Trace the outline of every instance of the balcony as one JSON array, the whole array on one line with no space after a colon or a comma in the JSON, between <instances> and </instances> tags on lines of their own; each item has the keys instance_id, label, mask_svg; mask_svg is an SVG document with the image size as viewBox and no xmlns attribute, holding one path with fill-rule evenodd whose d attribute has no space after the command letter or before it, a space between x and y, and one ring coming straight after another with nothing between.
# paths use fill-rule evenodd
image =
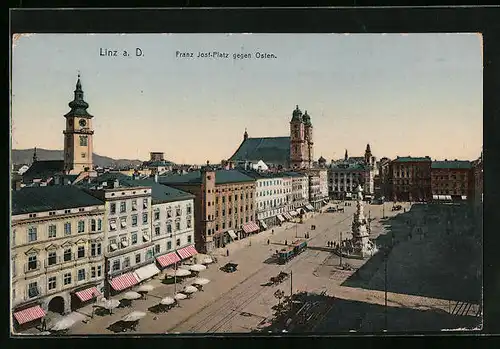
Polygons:
<instances>
[{"instance_id":1,"label":"balcony","mask_svg":"<svg viewBox=\"0 0 500 349\"><path fill-rule=\"evenodd\" d=\"M36 272L40 270L41 266L41 265L40 261L36 261L32 262L29 262L25 264L24 269L25 274Z\"/></svg>"}]
</instances>

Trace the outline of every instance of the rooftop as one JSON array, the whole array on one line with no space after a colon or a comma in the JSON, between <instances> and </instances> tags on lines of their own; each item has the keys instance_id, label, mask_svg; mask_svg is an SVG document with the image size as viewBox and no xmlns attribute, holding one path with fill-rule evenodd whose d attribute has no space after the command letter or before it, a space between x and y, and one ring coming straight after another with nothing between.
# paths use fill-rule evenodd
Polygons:
<instances>
[{"instance_id":1,"label":"rooftop","mask_svg":"<svg viewBox=\"0 0 500 349\"><path fill-rule=\"evenodd\" d=\"M24 188L12 192L12 215L16 215L56 210L67 209L90 206L103 205L102 201L85 192L81 189L75 186L45 186L41 187L32 187Z\"/></svg>"},{"instance_id":2,"label":"rooftop","mask_svg":"<svg viewBox=\"0 0 500 349\"><path fill-rule=\"evenodd\" d=\"M433 161L431 165L431 168L436 169L471 169L473 164L469 161L465 160L457 160L451 161L446 160L442 161Z\"/></svg>"},{"instance_id":3,"label":"rooftop","mask_svg":"<svg viewBox=\"0 0 500 349\"><path fill-rule=\"evenodd\" d=\"M368 169L364 163L354 162L341 162L339 163L335 163L330 166L331 170L335 172L345 172L364 171Z\"/></svg>"},{"instance_id":4,"label":"rooftop","mask_svg":"<svg viewBox=\"0 0 500 349\"><path fill-rule=\"evenodd\" d=\"M267 163L288 163L290 158L290 137L265 137L261 138L249 138L243 141L237 150L229 159L231 161L257 161L261 160Z\"/></svg>"},{"instance_id":5,"label":"rooftop","mask_svg":"<svg viewBox=\"0 0 500 349\"><path fill-rule=\"evenodd\" d=\"M128 180L121 181L121 185L133 187L136 186L147 186L152 188L152 200L153 204L193 199L195 198L195 196L187 192L158 183L151 179L144 179L138 180L130 179Z\"/></svg>"},{"instance_id":6,"label":"rooftop","mask_svg":"<svg viewBox=\"0 0 500 349\"><path fill-rule=\"evenodd\" d=\"M23 175L24 182L29 182L35 179L45 179L55 175L64 171L64 160L46 160L42 161L35 161Z\"/></svg>"},{"instance_id":7,"label":"rooftop","mask_svg":"<svg viewBox=\"0 0 500 349\"><path fill-rule=\"evenodd\" d=\"M397 158L392 161L395 162L430 162L431 160L429 156L421 157L413 157L409 156L405 157L400 157L398 156Z\"/></svg>"},{"instance_id":8,"label":"rooftop","mask_svg":"<svg viewBox=\"0 0 500 349\"><path fill-rule=\"evenodd\" d=\"M201 171L197 171L193 171L186 174L178 175L174 175L158 176L158 182L162 184L201 184ZM215 176L216 184L236 183L241 182L251 182L256 180L251 177L244 174L237 170L215 170Z\"/></svg>"}]
</instances>

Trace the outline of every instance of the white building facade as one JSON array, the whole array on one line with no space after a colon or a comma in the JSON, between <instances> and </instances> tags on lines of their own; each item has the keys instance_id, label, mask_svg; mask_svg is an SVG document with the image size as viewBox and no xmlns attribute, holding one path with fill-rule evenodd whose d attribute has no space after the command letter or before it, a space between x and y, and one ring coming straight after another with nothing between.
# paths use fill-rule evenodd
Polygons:
<instances>
[{"instance_id":1,"label":"white building facade","mask_svg":"<svg viewBox=\"0 0 500 349\"><path fill-rule=\"evenodd\" d=\"M151 187L144 186L130 187L121 186L115 181L112 188L90 190L92 194L105 202L105 215L104 219L105 229L105 238L106 280L104 292L106 298L125 290L159 273L159 269L155 266L154 251L154 244L152 240L151 226L152 216L152 206Z\"/></svg>"}]
</instances>

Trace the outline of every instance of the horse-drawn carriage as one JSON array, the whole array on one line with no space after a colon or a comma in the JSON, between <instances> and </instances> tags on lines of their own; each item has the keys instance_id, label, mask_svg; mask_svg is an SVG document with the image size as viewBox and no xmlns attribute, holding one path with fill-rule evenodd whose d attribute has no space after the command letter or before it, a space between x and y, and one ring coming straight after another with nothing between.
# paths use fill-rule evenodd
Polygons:
<instances>
[{"instance_id":1,"label":"horse-drawn carriage","mask_svg":"<svg viewBox=\"0 0 500 349\"><path fill-rule=\"evenodd\" d=\"M279 284L288 278L289 276L288 274L284 272L280 272L277 276L273 277L270 278L270 282L274 284L275 285Z\"/></svg>"}]
</instances>

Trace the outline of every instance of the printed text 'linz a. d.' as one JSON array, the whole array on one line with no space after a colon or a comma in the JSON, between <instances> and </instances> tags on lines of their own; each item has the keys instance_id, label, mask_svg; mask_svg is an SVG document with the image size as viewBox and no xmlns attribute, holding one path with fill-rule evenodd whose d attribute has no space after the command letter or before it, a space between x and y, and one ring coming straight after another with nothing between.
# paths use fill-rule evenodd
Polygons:
<instances>
[{"instance_id":1,"label":"printed text 'linz a. d.'","mask_svg":"<svg viewBox=\"0 0 500 349\"><path fill-rule=\"evenodd\" d=\"M129 50L123 50L108 48L100 48L99 51L99 55L103 57L144 57L144 54L141 48L137 48Z\"/></svg>"}]
</instances>

